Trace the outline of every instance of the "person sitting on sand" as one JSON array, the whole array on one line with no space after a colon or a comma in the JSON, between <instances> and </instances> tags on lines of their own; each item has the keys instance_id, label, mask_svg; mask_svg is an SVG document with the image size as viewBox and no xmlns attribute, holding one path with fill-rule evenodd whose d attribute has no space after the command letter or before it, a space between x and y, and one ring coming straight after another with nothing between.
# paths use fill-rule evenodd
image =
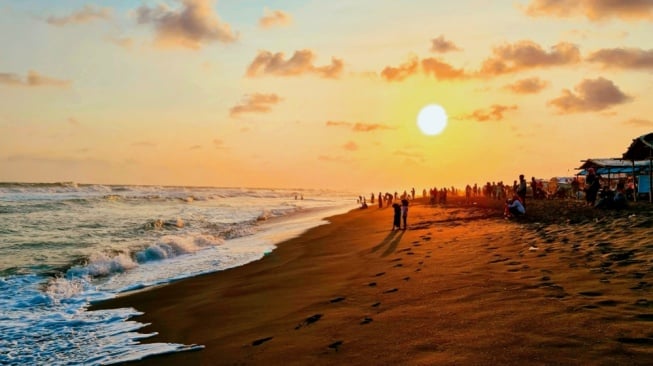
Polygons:
<instances>
[{"instance_id":1,"label":"person sitting on sand","mask_svg":"<svg viewBox=\"0 0 653 366\"><path fill-rule=\"evenodd\" d=\"M506 201L505 209L504 211L504 215L506 218L517 217L525 215L526 210L520 199L519 195L514 195L512 199Z\"/></svg>"},{"instance_id":2,"label":"person sitting on sand","mask_svg":"<svg viewBox=\"0 0 653 366\"><path fill-rule=\"evenodd\" d=\"M401 224L400 219L401 221L401 206L397 203L393 203L392 206L394 210L393 223L392 231L393 230L394 231L396 227L396 229L400 229Z\"/></svg>"}]
</instances>

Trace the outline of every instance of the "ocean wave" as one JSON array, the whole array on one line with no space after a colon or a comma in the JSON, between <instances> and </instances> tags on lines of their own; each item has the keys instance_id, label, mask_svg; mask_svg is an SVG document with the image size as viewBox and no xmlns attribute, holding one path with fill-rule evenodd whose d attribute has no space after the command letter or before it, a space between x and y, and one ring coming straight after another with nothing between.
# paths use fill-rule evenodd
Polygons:
<instances>
[{"instance_id":1,"label":"ocean wave","mask_svg":"<svg viewBox=\"0 0 653 366\"><path fill-rule=\"evenodd\" d=\"M146 222L141 228L147 230L175 229L179 229L184 227L185 225L184 221L180 218L173 220L167 220L157 219Z\"/></svg>"}]
</instances>

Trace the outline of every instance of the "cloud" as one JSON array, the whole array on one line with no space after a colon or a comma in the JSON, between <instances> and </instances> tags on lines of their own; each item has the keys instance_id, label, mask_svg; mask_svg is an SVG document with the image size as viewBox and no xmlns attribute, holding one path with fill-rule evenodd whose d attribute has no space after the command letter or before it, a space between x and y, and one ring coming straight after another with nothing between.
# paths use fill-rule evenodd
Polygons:
<instances>
[{"instance_id":1,"label":"cloud","mask_svg":"<svg viewBox=\"0 0 653 366\"><path fill-rule=\"evenodd\" d=\"M213 146L217 149L223 149L225 148L224 141L220 139L214 139L213 142Z\"/></svg>"},{"instance_id":2,"label":"cloud","mask_svg":"<svg viewBox=\"0 0 653 366\"><path fill-rule=\"evenodd\" d=\"M428 75L431 74L438 80L444 80L463 79L468 77L463 69L455 69L450 65L442 61L435 58L426 58L421 61L423 71Z\"/></svg>"},{"instance_id":3,"label":"cloud","mask_svg":"<svg viewBox=\"0 0 653 366\"><path fill-rule=\"evenodd\" d=\"M151 141L141 140L143 141L139 141L132 143L132 146L139 147L153 147L157 146L157 144Z\"/></svg>"},{"instance_id":4,"label":"cloud","mask_svg":"<svg viewBox=\"0 0 653 366\"><path fill-rule=\"evenodd\" d=\"M355 151L359 149L359 147L355 142L351 141L350 141L343 145L344 150Z\"/></svg>"},{"instance_id":5,"label":"cloud","mask_svg":"<svg viewBox=\"0 0 653 366\"><path fill-rule=\"evenodd\" d=\"M358 132L369 132L379 130L390 130L394 128L381 124L364 123L360 122L355 123L342 121L327 121L326 124L327 127L344 127L349 128L353 131Z\"/></svg>"},{"instance_id":6,"label":"cloud","mask_svg":"<svg viewBox=\"0 0 653 366\"><path fill-rule=\"evenodd\" d=\"M460 48L452 42L445 39L443 35L440 36L431 40L432 43L430 51L438 53L444 53L454 51L461 51L461 48Z\"/></svg>"},{"instance_id":7,"label":"cloud","mask_svg":"<svg viewBox=\"0 0 653 366\"><path fill-rule=\"evenodd\" d=\"M394 67L388 66L382 70L381 75L386 81L401 81L414 74L418 72L419 63L417 58L414 58L409 61L403 64L398 67Z\"/></svg>"},{"instance_id":8,"label":"cloud","mask_svg":"<svg viewBox=\"0 0 653 366\"><path fill-rule=\"evenodd\" d=\"M646 50L635 48L616 48L612 49L604 49L591 53L586 59L586 61L600 63L606 68L637 69L644 69L653 70L653 49Z\"/></svg>"},{"instance_id":9,"label":"cloud","mask_svg":"<svg viewBox=\"0 0 653 366\"><path fill-rule=\"evenodd\" d=\"M283 99L275 94L269 94L255 93L250 95L246 95L241 103L235 106L230 109L230 116L236 117L244 113L265 113L271 111L271 106L279 103Z\"/></svg>"},{"instance_id":10,"label":"cloud","mask_svg":"<svg viewBox=\"0 0 653 366\"><path fill-rule=\"evenodd\" d=\"M153 24L156 30L156 36L155 43L161 47L181 47L195 49L199 49L208 43L215 42L230 43L236 41L238 37L232 30L230 25L222 22L212 8L213 0L178 0L182 5L180 9L171 9L164 5L160 5L151 8L145 5L139 7L136 11L137 19L139 24Z\"/></svg>"},{"instance_id":11,"label":"cloud","mask_svg":"<svg viewBox=\"0 0 653 366\"><path fill-rule=\"evenodd\" d=\"M503 120L505 112L518 109L517 105L501 105L495 104L486 109L478 109L474 111L470 114L462 116L461 120L462 119L471 119L479 122L494 121L498 121Z\"/></svg>"},{"instance_id":12,"label":"cloud","mask_svg":"<svg viewBox=\"0 0 653 366\"><path fill-rule=\"evenodd\" d=\"M46 20L47 23L56 26L63 26L71 24L79 24L88 23L95 20L105 20L111 18L112 10L109 8L95 8L89 5L86 5L81 9L68 15L59 17L53 16L49 16Z\"/></svg>"},{"instance_id":13,"label":"cloud","mask_svg":"<svg viewBox=\"0 0 653 366\"><path fill-rule=\"evenodd\" d=\"M324 78L337 78L341 75L344 65L343 61L334 57L330 65L319 67L313 65L315 54L310 50L306 49L297 51L288 60L284 60L284 54L280 52L274 54L268 51L260 51L256 57L248 67L246 73L247 77L256 77L262 75L289 76L296 76L308 73L316 74Z\"/></svg>"},{"instance_id":14,"label":"cloud","mask_svg":"<svg viewBox=\"0 0 653 366\"><path fill-rule=\"evenodd\" d=\"M112 43L123 48L130 49L133 47L134 41L132 38L126 37L112 37L107 39Z\"/></svg>"},{"instance_id":15,"label":"cloud","mask_svg":"<svg viewBox=\"0 0 653 366\"><path fill-rule=\"evenodd\" d=\"M622 104L631 101L631 97L623 93L612 81L600 77L596 79L585 79L580 83L574 87L575 93L568 89L564 89L561 96L548 102L548 105L555 107L562 114L592 111L600 111L615 105Z\"/></svg>"},{"instance_id":16,"label":"cloud","mask_svg":"<svg viewBox=\"0 0 653 366\"><path fill-rule=\"evenodd\" d=\"M271 10L265 7L263 16L259 20L259 27L267 29L278 26L284 26L288 25L292 23L292 17L287 13L280 10Z\"/></svg>"},{"instance_id":17,"label":"cloud","mask_svg":"<svg viewBox=\"0 0 653 366\"><path fill-rule=\"evenodd\" d=\"M348 159L344 157L340 156L320 155L317 159L321 161L331 162L338 163L349 163L352 162Z\"/></svg>"},{"instance_id":18,"label":"cloud","mask_svg":"<svg viewBox=\"0 0 653 366\"><path fill-rule=\"evenodd\" d=\"M517 94L534 94L539 92L545 88L549 85L549 83L537 77L528 78L519 80L511 84L505 85L503 88Z\"/></svg>"},{"instance_id":19,"label":"cloud","mask_svg":"<svg viewBox=\"0 0 653 366\"><path fill-rule=\"evenodd\" d=\"M548 52L535 42L524 40L511 44L507 44L493 48L493 56L483 61L480 72L482 76L487 76L498 75L536 68L559 66L579 63L581 59L578 47L570 43L562 42L555 45Z\"/></svg>"},{"instance_id":20,"label":"cloud","mask_svg":"<svg viewBox=\"0 0 653 366\"><path fill-rule=\"evenodd\" d=\"M42 86L65 87L70 86L71 82L67 80L63 80L50 77L40 74L36 71L30 70L27 75L27 77L23 79L19 75L12 73L0 73L0 84L12 86L17 86L38 87Z\"/></svg>"},{"instance_id":21,"label":"cloud","mask_svg":"<svg viewBox=\"0 0 653 366\"><path fill-rule=\"evenodd\" d=\"M532 0L525 10L527 14L534 17L538 16L569 17L580 15L584 16L593 21L598 21L610 18L619 18L623 20L648 20L653 19L653 2L649 0Z\"/></svg>"},{"instance_id":22,"label":"cloud","mask_svg":"<svg viewBox=\"0 0 653 366\"><path fill-rule=\"evenodd\" d=\"M651 120L641 119L635 118L631 118L631 119L624 121L623 124L631 126L641 127L652 128L653 126L653 121Z\"/></svg>"},{"instance_id":23,"label":"cloud","mask_svg":"<svg viewBox=\"0 0 653 366\"><path fill-rule=\"evenodd\" d=\"M400 150L394 151L394 155L401 156L413 161L416 160L422 162L426 160L423 154L421 153L417 153Z\"/></svg>"}]
</instances>

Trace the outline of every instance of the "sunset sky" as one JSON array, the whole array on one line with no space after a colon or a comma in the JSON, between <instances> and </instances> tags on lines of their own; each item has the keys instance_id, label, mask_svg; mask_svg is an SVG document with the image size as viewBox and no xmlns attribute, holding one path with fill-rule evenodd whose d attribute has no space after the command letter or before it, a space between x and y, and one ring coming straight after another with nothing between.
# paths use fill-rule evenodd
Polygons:
<instances>
[{"instance_id":1,"label":"sunset sky","mask_svg":"<svg viewBox=\"0 0 653 366\"><path fill-rule=\"evenodd\" d=\"M620 157L634 138L653 130L653 0L467 0L451 1L331 0L327 1L187 0L61 0L0 0L0 181L39 182L72 181L80 183L181 185L232 187L345 188L364 192L470 184L496 180L513 181L521 173L542 178L574 174L582 159ZM422 106L439 103L449 115L447 128L438 136L425 136L417 129L416 118Z\"/></svg>"}]
</instances>

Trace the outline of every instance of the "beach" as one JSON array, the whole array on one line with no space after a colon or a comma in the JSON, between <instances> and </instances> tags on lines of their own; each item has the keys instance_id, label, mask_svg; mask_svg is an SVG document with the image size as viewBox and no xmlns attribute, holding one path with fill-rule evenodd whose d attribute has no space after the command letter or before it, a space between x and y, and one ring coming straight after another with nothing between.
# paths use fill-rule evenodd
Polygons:
<instances>
[{"instance_id":1,"label":"beach","mask_svg":"<svg viewBox=\"0 0 653 366\"><path fill-rule=\"evenodd\" d=\"M144 314L135 320L151 324L141 331L159 333L143 342L169 342L205 347L200 350L148 357L134 364L150 365L268 365L273 364L312 365L639 365L649 364L653 353L653 297L651 293L652 245L649 238L653 221L649 204L638 204L625 211L605 211L583 208L581 201L527 201L527 218L506 221L502 215L502 202L478 198L474 205L457 202L433 206L419 199L411 202L407 230L391 231L392 209L373 206L328 218L329 224L310 229L298 237L283 242L262 259L242 266L175 282L162 286L125 295L95 305L92 309L132 307Z\"/></svg>"}]
</instances>

